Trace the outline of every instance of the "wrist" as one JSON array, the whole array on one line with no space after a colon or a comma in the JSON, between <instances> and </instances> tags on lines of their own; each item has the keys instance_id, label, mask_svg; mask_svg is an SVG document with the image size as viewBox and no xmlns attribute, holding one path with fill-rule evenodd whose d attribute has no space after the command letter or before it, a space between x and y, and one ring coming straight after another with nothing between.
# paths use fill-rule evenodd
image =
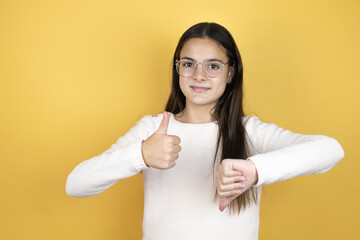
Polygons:
<instances>
[{"instance_id":1,"label":"wrist","mask_svg":"<svg viewBox=\"0 0 360 240\"><path fill-rule=\"evenodd\" d=\"M254 181L252 185L256 185L258 181L258 173L256 167L254 163L251 159L248 159L251 164L252 168L253 166L253 171Z\"/></svg>"},{"instance_id":2,"label":"wrist","mask_svg":"<svg viewBox=\"0 0 360 240\"><path fill-rule=\"evenodd\" d=\"M144 155L143 150L143 146L144 140L142 140L141 145L141 151L142 157L144 164L148 167L150 167L146 161Z\"/></svg>"}]
</instances>

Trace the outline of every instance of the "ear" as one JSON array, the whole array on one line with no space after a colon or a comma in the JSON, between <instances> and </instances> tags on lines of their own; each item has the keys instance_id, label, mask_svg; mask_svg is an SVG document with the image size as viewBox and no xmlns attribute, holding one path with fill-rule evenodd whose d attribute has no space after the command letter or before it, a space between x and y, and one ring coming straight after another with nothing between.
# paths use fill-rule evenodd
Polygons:
<instances>
[{"instance_id":1,"label":"ear","mask_svg":"<svg viewBox=\"0 0 360 240\"><path fill-rule=\"evenodd\" d=\"M231 81L234 75L235 69L235 67L234 66L230 66L229 69L228 73L227 84L231 83Z\"/></svg>"}]
</instances>

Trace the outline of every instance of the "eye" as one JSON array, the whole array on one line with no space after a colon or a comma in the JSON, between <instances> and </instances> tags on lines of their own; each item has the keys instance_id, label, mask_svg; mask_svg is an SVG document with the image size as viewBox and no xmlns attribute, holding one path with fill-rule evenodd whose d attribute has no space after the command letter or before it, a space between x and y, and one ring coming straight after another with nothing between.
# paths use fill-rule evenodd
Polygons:
<instances>
[{"instance_id":1,"label":"eye","mask_svg":"<svg viewBox=\"0 0 360 240\"><path fill-rule=\"evenodd\" d=\"M214 70L219 68L219 65L215 64L211 64L209 67Z\"/></svg>"},{"instance_id":2,"label":"eye","mask_svg":"<svg viewBox=\"0 0 360 240\"><path fill-rule=\"evenodd\" d=\"M210 70L219 70L221 67L222 66L218 63L214 62L210 62L207 64L207 68Z\"/></svg>"},{"instance_id":3,"label":"eye","mask_svg":"<svg viewBox=\"0 0 360 240\"><path fill-rule=\"evenodd\" d=\"M185 68L193 68L194 67L194 63L191 61L183 61L181 66L183 66Z\"/></svg>"}]
</instances>

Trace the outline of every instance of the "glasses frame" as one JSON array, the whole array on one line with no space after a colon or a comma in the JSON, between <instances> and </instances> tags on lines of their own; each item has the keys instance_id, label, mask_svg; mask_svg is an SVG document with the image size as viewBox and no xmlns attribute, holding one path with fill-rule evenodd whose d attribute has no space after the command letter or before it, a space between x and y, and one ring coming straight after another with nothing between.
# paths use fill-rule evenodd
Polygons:
<instances>
[{"instance_id":1,"label":"glasses frame","mask_svg":"<svg viewBox=\"0 0 360 240\"><path fill-rule=\"evenodd\" d=\"M230 61L229 61L225 63L224 64L221 60L207 59L202 62L203 63L197 62L191 59L183 58L184 59L177 60L176 64L175 62L176 70L179 75L180 76L188 78L193 76L195 74L197 67L197 65L202 64L202 69L205 75L210 78L216 78L221 76L225 65L230 63ZM210 61L212 61L219 62L222 66L222 68L220 73L219 76L215 77L208 76L204 68L205 64ZM194 62L195 66L193 73L189 76L185 76L181 75L179 69L178 64L182 61L186 61L184 60Z\"/></svg>"}]
</instances>

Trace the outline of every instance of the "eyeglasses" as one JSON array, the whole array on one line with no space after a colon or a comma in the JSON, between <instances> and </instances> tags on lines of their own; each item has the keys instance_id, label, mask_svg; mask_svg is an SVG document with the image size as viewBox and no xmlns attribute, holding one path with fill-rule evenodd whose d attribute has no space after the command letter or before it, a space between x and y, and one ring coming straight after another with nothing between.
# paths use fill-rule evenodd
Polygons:
<instances>
[{"instance_id":1,"label":"eyeglasses","mask_svg":"<svg viewBox=\"0 0 360 240\"><path fill-rule=\"evenodd\" d=\"M176 65L176 69L178 74L183 77L192 77L195 72L198 64L202 64L202 67L204 72L207 77L214 78L219 77L222 73L224 66L225 65L229 63L230 62L224 63L219 60L208 59L206 60L202 63L198 63L193 60L187 59L182 59L178 61L177 61L175 65Z\"/></svg>"}]
</instances>

